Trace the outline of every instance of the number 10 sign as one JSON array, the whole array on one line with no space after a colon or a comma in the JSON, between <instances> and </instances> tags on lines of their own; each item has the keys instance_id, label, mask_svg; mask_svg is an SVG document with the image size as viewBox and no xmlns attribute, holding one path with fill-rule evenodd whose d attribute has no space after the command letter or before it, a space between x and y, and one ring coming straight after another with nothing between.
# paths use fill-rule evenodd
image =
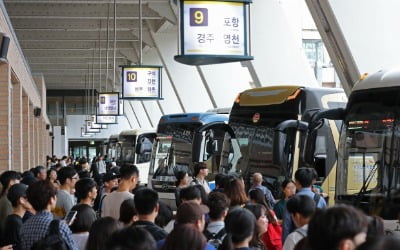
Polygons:
<instances>
[{"instance_id":1,"label":"number 10 sign","mask_svg":"<svg viewBox=\"0 0 400 250\"><path fill-rule=\"evenodd\" d=\"M253 59L248 48L249 40L249 3L252 1L246 0L213 0L203 1L181 0L180 7L180 55L175 56L175 60L190 65L198 65L229 62Z\"/></svg>"},{"instance_id":2,"label":"number 10 sign","mask_svg":"<svg viewBox=\"0 0 400 250\"><path fill-rule=\"evenodd\" d=\"M122 66L122 77L123 81L122 92L122 99L161 99L161 66L154 66L142 65L138 66L132 65L134 66Z\"/></svg>"}]
</instances>

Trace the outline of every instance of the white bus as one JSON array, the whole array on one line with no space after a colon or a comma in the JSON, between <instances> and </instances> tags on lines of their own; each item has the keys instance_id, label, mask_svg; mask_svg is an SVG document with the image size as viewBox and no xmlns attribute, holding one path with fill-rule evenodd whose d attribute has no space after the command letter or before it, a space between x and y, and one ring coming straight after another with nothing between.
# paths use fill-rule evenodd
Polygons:
<instances>
[{"instance_id":1,"label":"white bus","mask_svg":"<svg viewBox=\"0 0 400 250\"><path fill-rule=\"evenodd\" d=\"M134 164L138 167L139 171L139 178L140 184L148 185L147 184L149 170L152 147L153 143L156 136L155 130L144 130L134 129L132 130L126 130L121 132L118 137L118 141L116 151L116 159L117 165L121 166L126 163Z\"/></svg>"}]
</instances>

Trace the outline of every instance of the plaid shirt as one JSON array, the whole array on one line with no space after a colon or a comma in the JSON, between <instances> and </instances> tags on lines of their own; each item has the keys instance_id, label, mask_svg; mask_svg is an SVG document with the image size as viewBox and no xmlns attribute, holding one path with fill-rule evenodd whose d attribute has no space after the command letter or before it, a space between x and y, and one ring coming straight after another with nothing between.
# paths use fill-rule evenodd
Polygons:
<instances>
[{"instance_id":1,"label":"plaid shirt","mask_svg":"<svg viewBox=\"0 0 400 250\"><path fill-rule=\"evenodd\" d=\"M49 226L53 219L53 215L48 211L44 210L39 212L35 215L28 219L22 226L20 230L20 233L22 250L30 250L33 244L37 241L45 237L48 232ZM70 250L78 250L78 249L72 237L72 234L68 226L64 222L60 222L60 230L62 238L64 239Z\"/></svg>"}]
</instances>

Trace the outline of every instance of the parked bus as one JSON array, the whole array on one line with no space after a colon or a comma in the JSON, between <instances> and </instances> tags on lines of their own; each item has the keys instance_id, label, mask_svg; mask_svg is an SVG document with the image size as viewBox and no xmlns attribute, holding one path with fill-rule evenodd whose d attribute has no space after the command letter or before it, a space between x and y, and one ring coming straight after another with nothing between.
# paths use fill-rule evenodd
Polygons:
<instances>
[{"instance_id":1,"label":"parked bus","mask_svg":"<svg viewBox=\"0 0 400 250\"><path fill-rule=\"evenodd\" d=\"M400 68L390 70L382 70L369 76L363 76L355 85L349 97L349 101L345 109L335 109L318 113L310 125L310 135L307 141L310 153L314 152L315 134L318 130L318 125L325 118L332 120L338 120L343 121L339 143L335 202L340 203L350 204L362 209L367 215L377 215L385 219L386 227L390 229L396 229L400 208L400 88ZM312 158L312 155L305 158Z\"/></svg>"},{"instance_id":2,"label":"parked bus","mask_svg":"<svg viewBox=\"0 0 400 250\"><path fill-rule=\"evenodd\" d=\"M227 125L228 119L227 115L205 112L207 113L188 113L165 115L161 117L157 129L157 136L153 145L150 167L149 178L149 183L151 182L152 188L158 192L161 199L167 202L171 207L175 207L175 183L176 179L175 174L179 171L186 171L192 176L193 170L192 149L195 131L201 130L201 134L206 138L206 145L202 150L203 160L208 165L211 180L214 174L218 172L220 159L220 155L225 134L225 129L219 129Z\"/></svg>"},{"instance_id":3,"label":"parked bus","mask_svg":"<svg viewBox=\"0 0 400 250\"><path fill-rule=\"evenodd\" d=\"M118 140L118 134L114 134L110 136L107 143L107 147L106 150L108 157L111 161L115 161L117 156L116 151Z\"/></svg>"},{"instance_id":4,"label":"parked bus","mask_svg":"<svg viewBox=\"0 0 400 250\"><path fill-rule=\"evenodd\" d=\"M332 88L314 88L298 86L273 86L250 89L239 94L232 107L229 118L229 126L234 130L234 137L225 139L221 162L222 172L227 173L238 173L244 177L246 185L249 186L252 173L259 172L263 175L265 184L272 192L276 198L280 197L281 184L286 178L291 178L299 166L305 166L301 158L303 148L301 143L304 139L310 117L318 110L345 106L347 99L342 89ZM334 168L336 160L336 146L339 124L324 124L318 133L318 149L315 153L315 168L322 183L323 190L333 197L334 187ZM236 158L238 147L241 155L240 159Z\"/></svg>"},{"instance_id":5,"label":"parked bus","mask_svg":"<svg viewBox=\"0 0 400 250\"><path fill-rule=\"evenodd\" d=\"M126 130L121 132L118 137L118 142L116 152L116 159L117 165L121 166L126 163L134 164L138 167L139 171L140 184L147 184L149 170L150 164L150 158L152 149L152 145L156 134L154 130L142 130L134 129L132 130Z\"/></svg>"}]
</instances>

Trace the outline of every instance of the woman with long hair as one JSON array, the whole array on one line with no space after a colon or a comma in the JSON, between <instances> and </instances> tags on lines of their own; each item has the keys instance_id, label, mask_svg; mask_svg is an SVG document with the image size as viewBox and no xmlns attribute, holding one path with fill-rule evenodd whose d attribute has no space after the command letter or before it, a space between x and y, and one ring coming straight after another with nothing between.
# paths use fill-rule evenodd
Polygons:
<instances>
[{"instance_id":1,"label":"woman with long hair","mask_svg":"<svg viewBox=\"0 0 400 250\"><path fill-rule=\"evenodd\" d=\"M86 247L86 250L107 250L106 243L114 232L121 228L119 222L115 219L111 217L104 217L97 220L93 223L91 228L89 232L89 235Z\"/></svg>"},{"instance_id":2,"label":"woman with long hair","mask_svg":"<svg viewBox=\"0 0 400 250\"><path fill-rule=\"evenodd\" d=\"M265 208L266 214L268 220L267 231L262 235L262 239L264 243L268 250L281 250L283 246L282 245L282 228L273 210L269 207L264 194L260 189L254 189L249 192L249 199L252 204L260 204Z\"/></svg>"},{"instance_id":3,"label":"woman with long hair","mask_svg":"<svg viewBox=\"0 0 400 250\"><path fill-rule=\"evenodd\" d=\"M164 250L180 250L178 249L204 250L206 247L206 239L204 235L192 224L177 224L175 227L167 237L164 244L161 249Z\"/></svg>"},{"instance_id":4,"label":"woman with long hair","mask_svg":"<svg viewBox=\"0 0 400 250\"><path fill-rule=\"evenodd\" d=\"M231 179L228 183L227 182L224 188L224 192L230 200L230 207L231 209L237 206L244 207L247 201L248 201L247 196L245 191L245 187L242 179L238 178L233 178L235 179Z\"/></svg>"},{"instance_id":5,"label":"woman with long hair","mask_svg":"<svg viewBox=\"0 0 400 250\"><path fill-rule=\"evenodd\" d=\"M263 205L259 204L248 204L244 207L252 212L256 219L255 228L252 239L251 240L249 244L250 248L251 246L253 250L264 250L267 248L266 247L263 242L262 239L263 234L267 232L267 228L268 220L266 214L266 209Z\"/></svg>"}]
</instances>

